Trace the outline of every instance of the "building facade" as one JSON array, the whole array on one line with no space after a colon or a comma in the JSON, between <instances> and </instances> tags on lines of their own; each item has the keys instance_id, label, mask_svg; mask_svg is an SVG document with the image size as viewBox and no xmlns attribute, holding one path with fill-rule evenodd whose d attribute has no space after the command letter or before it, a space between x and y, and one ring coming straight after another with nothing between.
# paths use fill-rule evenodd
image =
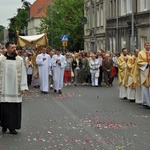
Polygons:
<instances>
[{"instance_id":1,"label":"building facade","mask_svg":"<svg viewBox=\"0 0 150 150\"><path fill-rule=\"evenodd\" d=\"M30 16L28 22L28 35L34 35L38 34L36 28L40 26L41 20L42 17L46 17L46 10L48 5L52 4L52 0L36 0L32 5L30 8Z\"/></svg>"},{"instance_id":2,"label":"building facade","mask_svg":"<svg viewBox=\"0 0 150 150\"><path fill-rule=\"evenodd\" d=\"M87 19L87 23L84 28L84 48L87 52L89 50L93 51L96 51L100 49L100 48L105 49L105 30L106 25L105 10L106 0L85 0L84 5L84 12L85 16Z\"/></svg>"},{"instance_id":3,"label":"building facade","mask_svg":"<svg viewBox=\"0 0 150 150\"><path fill-rule=\"evenodd\" d=\"M134 48L142 49L145 41L150 40L150 32L149 34L150 26L150 1L148 0L103 0L105 1L100 0L96 0L92 1L85 0L85 15L92 25L95 21L97 26L97 22L103 22L103 28L100 24L100 29L96 26L90 26L89 31L87 27L88 23L85 27L85 49L89 49L92 48L92 37L96 36L95 37L95 43L96 45L94 51L100 49L109 50L114 53L115 52L121 52L122 47L126 47L129 51L133 52ZM95 3L94 5L96 9L94 15L92 11L89 15L86 15L87 11L86 10L93 8L92 6L92 2ZM103 3L103 14L100 8L99 12L97 7L102 8L101 7ZM94 36L93 31L94 30L96 31ZM92 33L87 33L90 32Z\"/></svg>"}]
</instances>

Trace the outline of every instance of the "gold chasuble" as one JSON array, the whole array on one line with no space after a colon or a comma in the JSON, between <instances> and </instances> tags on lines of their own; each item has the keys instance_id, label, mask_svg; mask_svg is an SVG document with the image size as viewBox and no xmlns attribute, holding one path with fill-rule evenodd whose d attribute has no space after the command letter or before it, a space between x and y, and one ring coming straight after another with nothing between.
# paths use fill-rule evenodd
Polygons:
<instances>
[{"instance_id":1,"label":"gold chasuble","mask_svg":"<svg viewBox=\"0 0 150 150\"><path fill-rule=\"evenodd\" d=\"M127 70L127 62L130 56L128 55L124 56L123 53L118 59L118 82L119 86L121 83L125 86L127 85L126 81L127 83L126 79L126 75L128 71Z\"/></svg>"},{"instance_id":2,"label":"gold chasuble","mask_svg":"<svg viewBox=\"0 0 150 150\"><path fill-rule=\"evenodd\" d=\"M150 66L148 66L148 64L150 61L150 52L149 52L144 49L143 50L139 52L138 59L138 63L137 61L138 65L138 66L140 69L141 83L143 86L150 87Z\"/></svg>"},{"instance_id":3,"label":"gold chasuble","mask_svg":"<svg viewBox=\"0 0 150 150\"><path fill-rule=\"evenodd\" d=\"M140 75L138 74L137 65L137 56L136 58L134 54L132 57L130 57L127 63L127 69L126 82L128 87L132 88L136 88L137 79L136 81L135 79L135 75Z\"/></svg>"},{"instance_id":4,"label":"gold chasuble","mask_svg":"<svg viewBox=\"0 0 150 150\"><path fill-rule=\"evenodd\" d=\"M141 86L140 74L140 70L137 63L138 59L138 57L134 57L135 62L133 68L131 72L132 74L132 79L136 87L137 85L140 86Z\"/></svg>"}]
</instances>

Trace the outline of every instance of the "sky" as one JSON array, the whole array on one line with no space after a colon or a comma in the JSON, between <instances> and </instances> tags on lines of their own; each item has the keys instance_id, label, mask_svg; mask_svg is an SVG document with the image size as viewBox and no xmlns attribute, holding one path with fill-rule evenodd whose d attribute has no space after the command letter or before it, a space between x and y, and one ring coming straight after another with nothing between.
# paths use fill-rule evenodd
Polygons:
<instances>
[{"instance_id":1,"label":"sky","mask_svg":"<svg viewBox=\"0 0 150 150\"><path fill-rule=\"evenodd\" d=\"M0 25L1 25L7 28L9 24L9 18L10 18L14 17L17 13L17 9L22 7L22 3L21 0L0 0ZM26 0L26 1L31 3L32 4L37 0Z\"/></svg>"}]
</instances>

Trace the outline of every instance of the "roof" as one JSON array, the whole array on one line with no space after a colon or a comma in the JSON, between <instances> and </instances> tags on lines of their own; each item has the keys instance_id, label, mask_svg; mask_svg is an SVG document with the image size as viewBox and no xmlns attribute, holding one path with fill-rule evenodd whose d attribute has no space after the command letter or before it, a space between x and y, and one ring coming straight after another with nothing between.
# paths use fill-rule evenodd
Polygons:
<instances>
[{"instance_id":1,"label":"roof","mask_svg":"<svg viewBox=\"0 0 150 150\"><path fill-rule=\"evenodd\" d=\"M35 18L46 17L46 9L49 4L52 4L52 0L36 0L32 5L30 8L30 18Z\"/></svg>"}]
</instances>

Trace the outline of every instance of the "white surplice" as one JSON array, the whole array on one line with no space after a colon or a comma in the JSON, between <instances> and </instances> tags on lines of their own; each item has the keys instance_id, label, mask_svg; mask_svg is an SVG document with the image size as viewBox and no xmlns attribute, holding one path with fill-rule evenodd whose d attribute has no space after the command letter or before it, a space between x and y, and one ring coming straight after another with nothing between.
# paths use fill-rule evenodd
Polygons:
<instances>
[{"instance_id":1,"label":"white surplice","mask_svg":"<svg viewBox=\"0 0 150 150\"><path fill-rule=\"evenodd\" d=\"M44 92L48 92L49 88L49 77L50 63L50 56L47 54L42 54L44 53L40 54L39 54L36 59L36 62L38 66L39 74L40 86L40 90ZM43 60L43 58L46 58L46 60Z\"/></svg>"},{"instance_id":2,"label":"white surplice","mask_svg":"<svg viewBox=\"0 0 150 150\"><path fill-rule=\"evenodd\" d=\"M136 92L135 103L140 104L142 104L142 89L138 84L136 87Z\"/></svg>"},{"instance_id":3,"label":"white surplice","mask_svg":"<svg viewBox=\"0 0 150 150\"><path fill-rule=\"evenodd\" d=\"M0 58L0 102L17 103L23 102L22 101L21 89L22 90L28 90L27 81L27 77L25 68L23 60L20 56L16 56L16 60L7 60L6 57L1 55Z\"/></svg>"},{"instance_id":4,"label":"white surplice","mask_svg":"<svg viewBox=\"0 0 150 150\"><path fill-rule=\"evenodd\" d=\"M122 82L119 86L119 98L127 98L127 89L124 85L125 75L124 78ZM126 76L127 65L125 63L125 74Z\"/></svg>"},{"instance_id":5,"label":"white surplice","mask_svg":"<svg viewBox=\"0 0 150 150\"><path fill-rule=\"evenodd\" d=\"M51 63L52 63L53 71L53 77L54 85L54 89L57 90L57 91L62 89L63 87L64 72L64 70L66 66L67 63L65 58L64 56L60 54L61 55L54 54L56 55L53 55ZM61 63L61 65L57 64L56 61L58 59L59 59Z\"/></svg>"},{"instance_id":6,"label":"white surplice","mask_svg":"<svg viewBox=\"0 0 150 150\"><path fill-rule=\"evenodd\" d=\"M149 106L150 108L150 87L148 87L142 86L142 101L143 105Z\"/></svg>"},{"instance_id":7,"label":"white surplice","mask_svg":"<svg viewBox=\"0 0 150 150\"><path fill-rule=\"evenodd\" d=\"M142 104L150 107L150 87L148 87L142 86ZM139 68L143 71L145 71L147 66L147 65L148 64L144 65L141 67Z\"/></svg>"},{"instance_id":8,"label":"white surplice","mask_svg":"<svg viewBox=\"0 0 150 150\"><path fill-rule=\"evenodd\" d=\"M132 82L133 84L132 75L129 75L128 80L127 94L127 99L131 100L135 100L136 96L136 89L135 88L131 88L130 86Z\"/></svg>"}]
</instances>

